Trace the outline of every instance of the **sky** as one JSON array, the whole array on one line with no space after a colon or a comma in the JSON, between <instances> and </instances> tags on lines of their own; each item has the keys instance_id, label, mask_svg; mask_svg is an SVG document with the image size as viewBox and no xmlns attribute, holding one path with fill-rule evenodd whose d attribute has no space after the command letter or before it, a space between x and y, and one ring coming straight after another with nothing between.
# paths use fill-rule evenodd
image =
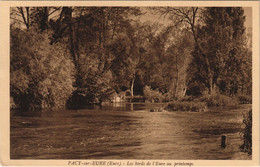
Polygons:
<instances>
[{"instance_id":1,"label":"sky","mask_svg":"<svg viewBox=\"0 0 260 167\"><path fill-rule=\"evenodd\" d=\"M149 12L147 12L147 14L142 17L141 20L145 21L158 22L164 24L168 21L165 20L161 17L155 15ZM244 11L244 15L246 16L245 25L246 28L249 29L247 28L252 28L252 7L243 7Z\"/></svg>"},{"instance_id":2,"label":"sky","mask_svg":"<svg viewBox=\"0 0 260 167\"><path fill-rule=\"evenodd\" d=\"M148 12L144 15L140 17L142 18L140 18L142 22L148 21L151 22L155 22L160 23L165 25L170 22L167 21L167 20L162 17L161 17L158 15L153 14L144 8L142 8L140 9L144 11L144 12ZM249 29L247 28L252 28L252 7L243 7L244 11L244 15L246 16L245 25L246 28ZM58 16L58 13L57 14Z\"/></svg>"}]
</instances>

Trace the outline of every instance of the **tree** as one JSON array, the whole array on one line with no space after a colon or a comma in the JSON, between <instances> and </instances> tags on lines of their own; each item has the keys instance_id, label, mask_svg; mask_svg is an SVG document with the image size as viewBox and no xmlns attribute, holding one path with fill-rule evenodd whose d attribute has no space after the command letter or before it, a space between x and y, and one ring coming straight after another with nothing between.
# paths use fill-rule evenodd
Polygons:
<instances>
[{"instance_id":1,"label":"tree","mask_svg":"<svg viewBox=\"0 0 260 167\"><path fill-rule=\"evenodd\" d=\"M203 58L200 62L203 66L203 70L207 73L202 77L205 81L205 86L209 89L209 94L214 94L218 88L222 88L220 83L224 81L228 84L232 84L228 87L230 95L237 94L238 87L241 83L240 79L244 77L242 73L245 69L242 67L247 63L246 56L246 45L244 35L245 29L244 25L245 17L242 8L206 8L203 13L203 20L205 25L198 29L198 38L201 48L197 47L194 53L194 56L200 56Z\"/></svg>"},{"instance_id":2,"label":"tree","mask_svg":"<svg viewBox=\"0 0 260 167\"><path fill-rule=\"evenodd\" d=\"M10 14L12 22L14 22L18 23L22 25L22 27L25 26L28 31L32 26L36 27L40 30L43 31L48 29L49 27L49 21L52 17L54 15L60 10L60 7L15 7L17 8L12 7L11 9L11 13Z\"/></svg>"},{"instance_id":3,"label":"tree","mask_svg":"<svg viewBox=\"0 0 260 167\"><path fill-rule=\"evenodd\" d=\"M187 68L186 70L188 64L184 65L190 61L188 60L194 58L188 58L193 48L202 48L199 39L198 32L198 28L201 22L200 20L202 9L197 7L179 7L175 8L171 7L160 7L158 8L152 8L155 12L159 14L165 18L171 20L172 26L177 28L174 34L178 34L178 31L187 31L185 35L190 34L188 37L183 34L185 36L172 35L172 38L176 39L177 43L172 44L168 49L168 54L173 55L173 62L172 67L167 67L170 69L173 67L175 67L172 75L173 77L172 81L167 81L171 83L171 93L172 98L181 95L182 96L186 94L187 86L190 87L189 80L186 80ZM206 58L204 56L199 58L206 63L205 68L208 63ZM178 82L180 76L183 78L180 81L182 86L179 87L179 80ZM180 89L180 94L178 92L178 86ZM194 39L192 43L191 37ZM183 53L181 52L182 48L184 51ZM182 75L179 76L181 70ZM179 67L183 67L181 68L179 72ZM186 63L182 64L182 61ZM192 70L187 70L192 72ZM184 46L187 45L187 48ZM184 38L183 40L180 38ZM187 77L190 78L191 76Z\"/></svg>"},{"instance_id":4,"label":"tree","mask_svg":"<svg viewBox=\"0 0 260 167\"><path fill-rule=\"evenodd\" d=\"M64 107L73 90L74 74L74 67L65 48L58 44L50 45L49 36L45 33L40 33L31 29L29 31L25 31L11 27L11 35L10 74L10 94L17 106L22 109L27 110L50 109Z\"/></svg>"},{"instance_id":5,"label":"tree","mask_svg":"<svg viewBox=\"0 0 260 167\"><path fill-rule=\"evenodd\" d=\"M133 90L136 72L137 72L138 60L135 56L136 56L134 45L134 44L128 36L124 34L118 34L117 37L111 45L110 48L111 48L111 52L115 57L112 62L111 69L115 77L115 81L114 82L119 85L119 87L125 86L131 90L131 96L133 96Z\"/></svg>"},{"instance_id":6,"label":"tree","mask_svg":"<svg viewBox=\"0 0 260 167\"><path fill-rule=\"evenodd\" d=\"M54 30L53 38L52 39L53 43L61 41L69 48L76 68L76 81L75 86L81 94L85 94L84 98L93 99L95 98L90 96L95 96L95 92L99 94L107 94L106 92L96 88L98 82L107 88L103 90L109 90L113 87L112 80L113 77L104 78L104 76L110 76L111 71L110 71L113 59L117 56L112 53L111 47L120 31L126 32L125 29L128 29L131 21L130 16L139 14L139 10L135 8L105 7L63 7L59 16L59 18L51 23ZM85 71L90 68L88 66L96 62L95 70L91 71ZM83 101L91 102L91 100L84 99ZM95 100L96 102L103 100ZM91 90L92 88L96 90Z\"/></svg>"},{"instance_id":7,"label":"tree","mask_svg":"<svg viewBox=\"0 0 260 167\"><path fill-rule=\"evenodd\" d=\"M194 41L192 37L192 33L188 30L184 29L177 34L179 35L176 35L174 43L171 44L167 50L167 53L169 57L167 62L168 62L168 66L166 67L170 70L165 70L166 73L171 73L173 74L168 74L168 76L173 76L172 80L167 82L172 83L172 84L169 91L173 98L178 99L178 98L182 98L186 94L187 86L188 81L187 74L188 65L190 64L192 56L192 52L194 48Z\"/></svg>"},{"instance_id":8,"label":"tree","mask_svg":"<svg viewBox=\"0 0 260 167\"><path fill-rule=\"evenodd\" d=\"M245 18L244 13L242 8L226 8L218 7L212 8L184 7L175 8L169 7L156 8L156 11L167 17L177 24L178 22L184 23L183 26L189 28L193 35L195 47L193 54L193 58L190 67L190 77L189 86L194 85L194 83L202 84L201 88L205 87L208 91L209 94L214 94L218 88L223 90L226 94L228 90L230 94L236 94L238 89L243 85L241 78L246 77L240 74L244 71L250 71L244 68L251 68L245 64L250 64L247 52L246 50L244 34L245 29L244 24Z\"/></svg>"}]
</instances>

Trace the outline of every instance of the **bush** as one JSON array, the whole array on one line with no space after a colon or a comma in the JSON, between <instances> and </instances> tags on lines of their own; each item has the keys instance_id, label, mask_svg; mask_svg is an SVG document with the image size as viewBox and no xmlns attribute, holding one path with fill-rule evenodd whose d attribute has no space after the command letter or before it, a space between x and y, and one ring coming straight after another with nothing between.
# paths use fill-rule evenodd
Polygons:
<instances>
[{"instance_id":1,"label":"bush","mask_svg":"<svg viewBox=\"0 0 260 167\"><path fill-rule=\"evenodd\" d=\"M207 95L203 96L198 99L199 101L204 102L206 103L208 107L218 107L229 106L236 105L238 104L237 100L228 96L223 95L219 94L214 94L216 95Z\"/></svg>"},{"instance_id":2,"label":"bush","mask_svg":"<svg viewBox=\"0 0 260 167\"><path fill-rule=\"evenodd\" d=\"M145 86L144 89L144 96L146 99L147 100L150 102L162 102L164 98L164 95L160 92L158 91L160 90L154 90L150 88L152 87L148 86Z\"/></svg>"},{"instance_id":3,"label":"bush","mask_svg":"<svg viewBox=\"0 0 260 167\"><path fill-rule=\"evenodd\" d=\"M252 96L246 95L238 95L237 97L239 104L252 104Z\"/></svg>"},{"instance_id":4,"label":"bush","mask_svg":"<svg viewBox=\"0 0 260 167\"><path fill-rule=\"evenodd\" d=\"M237 98L231 98L231 97L219 94L215 94L217 95L205 95L201 97L189 96L187 96L179 100L179 101L184 102L202 102L206 103L208 107L220 107L224 106L237 105L238 103L238 102Z\"/></svg>"},{"instance_id":5,"label":"bush","mask_svg":"<svg viewBox=\"0 0 260 167\"><path fill-rule=\"evenodd\" d=\"M183 102L176 101L169 103L165 108L166 110L171 111L190 111L199 112L203 112L207 110L207 107L205 103L199 102Z\"/></svg>"},{"instance_id":6,"label":"bush","mask_svg":"<svg viewBox=\"0 0 260 167\"><path fill-rule=\"evenodd\" d=\"M67 50L57 43L57 44L50 45L48 34L34 31L36 30L25 31L13 28L11 28L10 65L10 92L16 105L23 110L34 110L51 108L54 109L65 106L66 102L71 95L74 89L73 87L74 77L74 65L70 59L70 55Z\"/></svg>"},{"instance_id":7,"label":"bush","mask_svg":"<svg viewBox=\"0 0 260 167\"><path fill-rule=\"evenodd\" d=\"M184 97L178 101L185 102L199 102L198 98L194 96L188 96Z\"/></svg>"},{"instance_id":8,"label":"bush","mask_svg":"<svg viewBox=\"0 0 260 167\"><path fill-rule=\"evenodd\" d=\"M173 97L171 93L169 92L167 93L166 93L162 96L164 96L162 102L168 102L173 101Z\"/></svg>"},{"instance_id":9,"label":"bush","mask_svg":"<svg viewBox=\"0 0 260 167\"><path fill-rule=\"evenodd\" d=\"M244 116L243 122L244 126L244 128L241 132L243 139L243 143L240 147L240 148L243 152L247 152L250 156L252 153L252 109L250 109Z\"/></svg>"}]
</instances>

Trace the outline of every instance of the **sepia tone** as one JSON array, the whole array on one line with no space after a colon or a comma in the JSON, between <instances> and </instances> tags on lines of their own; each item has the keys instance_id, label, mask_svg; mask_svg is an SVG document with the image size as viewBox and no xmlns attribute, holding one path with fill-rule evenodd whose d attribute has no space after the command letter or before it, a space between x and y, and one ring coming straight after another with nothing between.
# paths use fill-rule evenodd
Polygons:
<instances>
[{"instance_id":1,"label":"sepia tone","mask_svg":"<svg viewBox=\"0 0 260 167\"><path fill-rule=\"evenodd\" d=\"M230 7L109 7L16 7L10 8L10 119L10 159L158 159L231 160L235 159L242 160L252 159L252 35L252 8Z\"/></svg>"}]
</instances>

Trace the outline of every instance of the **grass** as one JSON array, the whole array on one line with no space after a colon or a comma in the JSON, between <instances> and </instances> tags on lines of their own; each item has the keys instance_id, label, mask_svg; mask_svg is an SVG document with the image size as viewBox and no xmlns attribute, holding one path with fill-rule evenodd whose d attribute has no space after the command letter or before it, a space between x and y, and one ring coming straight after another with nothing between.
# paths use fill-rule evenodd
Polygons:
<instances>
[{"instance_id":1,"label":"grass","mask_svg":"<svg viewBox=\"0 0 260 167\"><path fill-rule=\"evenodd\" d=\"M199 101L204 102L206 103L208 107L216 107L233 106L238 105L238 101L234 98L231 98L231 97L219 94L214 94L216 95L207 95L200 98L199 97Z\"/></svg>"},{"instance_id":2,"label":"grass","mask_svg":"<svg viewBox=\"0 0 260 167\"><path fill-rule=\"evenodd\" d=\"M185 97L180 100L182 102L200 102L207 103L205 104L209 107L218 107L231 106L235 106L239 104L250 104L248 103L240 103L237 97L231 97L224 95L219 94L216 94L212 95L206 95L199 97L189 96Z\"/></svg>"},{"instance_id":3,"label":"grass","mask_svg":"<svg viewBox=\"0 0 260 167\"><path fill-rule=\"evenodd\" d=\"M170 103L164 108L168 111L188 111L199 112L203 112L207 110L207 105L205 103L199 102L183 102L175 101Z\"/></svg>"},{"instance_id":4,"label":"grass","mask_svg":"<svg viewBox=\"0 0 260 167\"><path fill-rule=\"evenodd\" d=\"M224 95L219 94L215 94L213 95L206 95L199 97L191 96L187 96L177 101L172 101L174 102L169 103L165 109L169 111L193 111L197 112L206 111L207 109L207 107L221 107L232 106L236 106L239 104L251 104L252 100L251 96L244 95L240 95L235 97L232 97Z\"/></svg>"}]
</instances>

